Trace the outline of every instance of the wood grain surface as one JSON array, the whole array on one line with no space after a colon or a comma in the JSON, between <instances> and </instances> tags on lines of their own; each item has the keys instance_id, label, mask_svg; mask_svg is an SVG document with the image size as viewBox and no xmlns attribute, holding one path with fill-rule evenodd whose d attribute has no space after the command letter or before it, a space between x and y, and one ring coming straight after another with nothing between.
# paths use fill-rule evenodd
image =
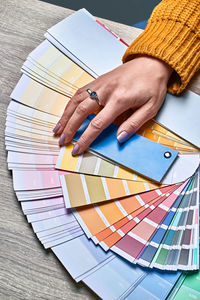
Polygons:
<instances>
[{"instance_id":1,"label":"wood grain surface","mask_svg":"<svg viewBox=\"0 0 200 300\"><path fill-rule=\"evenodd\" d=\"M35 0L0 0L0 111L0 123L1 127L0 134L1 147L0 152L0 245L0 299L91 299L98 299L86 286L81 283L77 285L56 258L50 251L45 251L37 239L22 213L20 206L13 191L11 173L7 170L6 157L6 153L4 147L4 131L7 106L10 100L9 96L15 86L21 75L20 68L29 53L44 39L43 35L47 29L73 12L71 10L59 7ZM129 43L141 33L141 30L124 25L105 20L100 19L128 43ZM200 94L200 76L197 74L193 80L190 88L194 91Z\"/></svg>"}]
</instances>

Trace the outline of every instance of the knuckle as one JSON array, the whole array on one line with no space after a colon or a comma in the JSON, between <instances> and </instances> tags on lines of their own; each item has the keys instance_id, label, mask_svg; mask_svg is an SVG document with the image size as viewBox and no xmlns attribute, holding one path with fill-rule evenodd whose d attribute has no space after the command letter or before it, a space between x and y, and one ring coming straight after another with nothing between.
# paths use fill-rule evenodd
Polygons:
<instances>
[{"instance_id":1,"label":"knuckle","mask_svg":"<svg viewBox=\"0 0 200 300\"><path fill-rule=\"evenodd\" d=\"M156 116L158 110L155 108L151 111L151 118L152 118Z\"/></svg>"},{"instance_id":2,"label":"knuckle","mask_svg":"<svg viewBox=\"0 0 200 300\"><path fill-rule=\"evenodd\" d=\"M83 96L84 95L80 94L76 96L76 98L75 96L73 100L74 104L78 106L82 101L83 100Z\"/></svg>"},{"instance_id":3,"label":"knuckle","mask_svg":"<svg viewBox=\"0 0 200 300\"><path fill-rule=\"evenodd\" d=\"M84 87L80 88L76 91L75 95L78 96L81 94L82 94L83 90L83 88Z\"/></svg>"},{"instance_id":4,"label":"knuckle","mask_svg":"<svg viewBox=\"0 0 200 300\"><path fill-rule=\"evenodd\" d=\"M73 132L73 128L71 124L72 123L68 123L68 125L66 127L66 134L71 134Z\"/></svg>"},{"instance_id":5,"label":"knuckle","mask_svg":"<svg viewBox=\"0 0 200 300\"><path fill-rule=\"evenodd\" d=\"M85 104L81 103L77 108L76 110L77 114L82 115L88 114L87 113L87 108Z\"/></svg>"},{"instance_id":6,"label":"knuckle","mask_svg":"<svg viewBox=\"0 0 200 300\"><path fill-rule=\"evenodd\" d=\"M109 81L109 86L113 89L117 87L121 87L121 85L119 84L121 81L121 77L118 75L114 75L116 76L113 76L111 81Z\"/></svg>"},{"instance_id":7,"label":"knuckle","mask_svg":"<svg viewBox=\"0 0 200 300\"><path fill-rule=\"evenodd\" d=\"M64 130L64 134L68 137L71 137L73 134L73 128L71 124L72 123L68 123L65 128Z\"/></svg>"},{"instance_id":8,"label":"knuckle","mask_svg":"<svg viewBox=\"0 0 200 300\"><path fill-rule=\"evenodd\" d=\"M129 126L132 132L133 130L133 132L138 128L139 128L140 125L138 121L136 120L130 120L129 125Z\"/></svg>"},{"instance_id":9,"label":"knuckle","mask_svg":"<svg viewBox=\"0 0 200 300\"><path fill-rule=\"evenodd\" d=\"M65 126L67 122L67 119L65 115L63 113L63 115L59 121L59 122L61 125L61 127Z\"/></svg>"},{"instance_id":10,"label":"knuckle","mask_svg":"<svg viewBox=\"0 0 200 300\"><path fill-rule=\"evenodd\" d=\"M84 98L84 94L82 89L78 89L77 91L71 99L75 105L79 105L82 101Z\"/></svg>"},{"instance_id":11,"label":"knuckle","mask_svg":"<svg viewBox=\"0 0 200 300\"><path fill-rule=\"evenodd\" d=\"M116 110L121 111L125 104L125 100L124 96L120 96L120 94L113 93L112 100L113 108L114 112Z\"/></svg>"},{"instance_id":12,"label":"knuckle","mask_svg":"<svg viewBox=\"0 0 200 300\"><path fill-rule=\"evenodd\" d=\"M147 116L152 117L153 117L157 114L158 108L156 104L151 102L149 103L148 104L148 108L146 112Z\"/></svg>"},{"instance_id":13,"label":"knuckle","mask_svg":"<svg viewBox=\"0 0 200 300\"><path fill-rule=\"evenodd\" d=\"M122 102L122 98L117 95L116 97L115 95L115 102L116 106L120 106Z\"/></svg>"},{"instance_id":14,"label":"knuckle","mask_svg":"<svg viewBox=\"0 0 200 300\"><path fill-rule=\"evenodd\" d=\"M131 99L127 92L128 91L126 91L121 88L116 90L113 94L114 103L116 108L121 109L124 107L127 107L127 111L132 105L132 97Z\"/></svg>"},{"instance_id":15,"label":"knuckle","mask_svg":"<svg viewBox=\"0 0 200 300\"><path fill-rule=\"evenodd\" d=\"M79 140L79 143L83 148L87 146L88 140L83 134Z\"/></svg>"},{"instance_id":16,"label":"knuckle","mask_svg":"<svg viewBox=\"0 0 200 300\"><path fill-rule=\"evenodd\" d=\"M90 124L92 128L98 131L102 130L103 126L103 122L102 119L98 118L94 118L91 122Z\"/></svg>"}]
</instances>

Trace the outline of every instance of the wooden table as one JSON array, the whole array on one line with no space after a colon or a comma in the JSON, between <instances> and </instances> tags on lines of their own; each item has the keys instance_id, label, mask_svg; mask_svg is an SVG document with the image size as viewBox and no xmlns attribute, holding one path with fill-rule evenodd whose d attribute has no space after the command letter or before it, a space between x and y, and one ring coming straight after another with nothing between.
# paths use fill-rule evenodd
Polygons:
<instances>
[{"instance_id":1,"label":"wooden table","mask_svg":"<svg viewBox=\"0 0 200 300\"><path fill-rule=\"evenodd\" d=\"M76 284L57 259L50 251L45 251L35 236L30 226L28 225L13 191L11 173L7 170L6 157L6 153L4 149L4 127L7 107L10 100L9 95L15 86L21 75L20 68L29 53L44 39L43 35L47 29L72 13L74 11L35 0L0 0L0 91L0 122L1 126L0 137L1 142L0 169L0 183L1 189L0 206L0 299L98 299L83 283ZM104 24L108 26L128 43L129 43L141 33L141 30L117 23L100 19ZM200 75L197 74L190 85L190 89L200 94Z\"/></svg>"}]
</instances>

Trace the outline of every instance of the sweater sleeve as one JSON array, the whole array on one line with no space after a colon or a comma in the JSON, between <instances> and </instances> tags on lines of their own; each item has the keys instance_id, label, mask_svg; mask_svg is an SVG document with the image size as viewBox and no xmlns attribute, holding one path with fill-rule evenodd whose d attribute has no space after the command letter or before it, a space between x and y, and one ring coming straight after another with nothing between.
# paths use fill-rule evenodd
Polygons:
<instances>
[{"instance_id":1,"label":"sweater sleeve","mask_svg":"<svg viewBox=\"0 0 200 300\"><path fill-rule=\"evenodd\" d=\"M140 54L146 54L155 57L164 61L172 67L174 71L172 74L168 84L168 91L173 94L179 94L184 90L194 74L200 67L200 0L163 0L153 11L146 28L142 34L132 43L126 51L122 59L124 63L134 58L135 55Z\"/></svg>"}]
</instances>

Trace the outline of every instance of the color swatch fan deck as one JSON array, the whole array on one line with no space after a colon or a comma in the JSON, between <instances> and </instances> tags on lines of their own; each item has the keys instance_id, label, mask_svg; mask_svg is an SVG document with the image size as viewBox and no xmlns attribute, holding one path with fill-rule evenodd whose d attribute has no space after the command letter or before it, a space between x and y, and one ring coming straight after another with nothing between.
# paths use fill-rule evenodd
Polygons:
<instances>
[{"instance_id":1,"label":"color swatch fan deck","mask_svg":"<svg viewBox=\"0 0 200 300\"><path fill-rule=\"evenodd\" d=\"M148 122L127 142L121 145L116 140L117 124L111 124L91 145L87 152L74 158L71 154L74 142L78 140L95 115L88 116L75 135L72 143L62 148L58 147L58 138L52 132L70 99L78 89L121 64L121 58L128 45L91 15L87 10L81 9L46 31L44 41L29 54L21 69L23 74L12 93L7 112L5 135L8 169L12 170L14 190L23 212L37 237L45 249L51 249L76 282L82 281L102 299L186 299L186 294L196 299L200 297L199 280L199 273L192 273L199 269L199 177L200 137L196 125L199 121L200 108L197 104L199 96L189 91L178 99L179 103L183 97L182 114L186 113L186 119L192 118L188 125L175 115L179 109L176 96L167 95L165 103L156 119ZM99 43L93 43L97 36Z\"/></svg>"}]
</instances>

